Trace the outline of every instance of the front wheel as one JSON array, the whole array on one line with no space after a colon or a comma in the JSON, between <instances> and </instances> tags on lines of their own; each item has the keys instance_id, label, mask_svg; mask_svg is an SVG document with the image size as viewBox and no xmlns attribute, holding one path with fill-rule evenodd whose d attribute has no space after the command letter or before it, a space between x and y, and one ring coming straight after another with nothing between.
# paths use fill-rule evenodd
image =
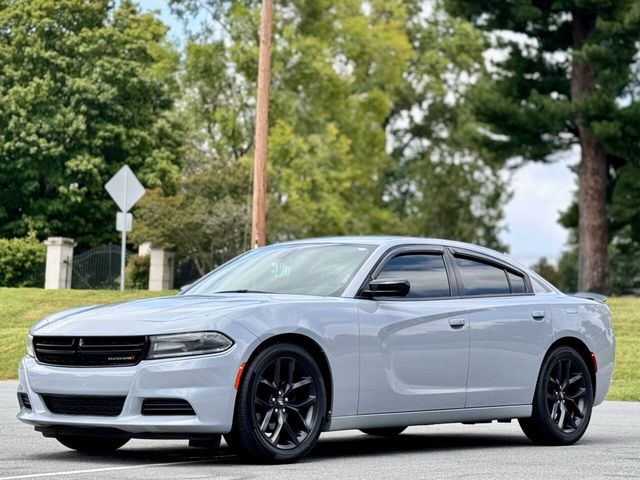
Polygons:
<instances>
[{"instance_id":1,"label":"front wheel","mask_svg":"<svg viewBox=\"0 0 640 480\"><path fill-rule=\"evenodd\" d=\"M551 352L543 363L534 395L532 417L519 419L520 426L529 439L535 443L547 445L566 445L576 443L585 432L590 420L593 403L593 388L590 373L584 360L575 350L569 347L559 347Z\"/></svg>"},{"instance_id":2,"label":"front wheel","mask_svg":"<svg viewBox=\"0 0 640 480\"><path fill-rule=\"evenodd\" d=\"M78 435L65 435L63 436L57 436L56 439L63 445L67 447L81 452L98 454L103 453L109 453L114 451L126 444L130 440L127 438L97 437Z\"/></svg>"},{"instance_id":3,"label":"front wheel","mask_svg":"<svg viewBox=\"0 0 640 480\"><path fill-rule=\"evenodd\" d=\"M302 348L294 344L280 343L269 346L257 354L245 370L238 390L233 429L225 438L228 444L239 453L261 462L280 463L297 461L309 452L315 444L321 432L326 413L326 393L322 373L312 356Z\"/></svg>"}]
</instances>

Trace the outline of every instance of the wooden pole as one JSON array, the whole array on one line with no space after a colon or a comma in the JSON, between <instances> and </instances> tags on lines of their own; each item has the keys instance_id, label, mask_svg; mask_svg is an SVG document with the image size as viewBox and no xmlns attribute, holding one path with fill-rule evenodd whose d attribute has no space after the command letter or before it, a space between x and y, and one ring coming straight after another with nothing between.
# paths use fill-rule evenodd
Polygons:
<instances>
[{"instance_id":1,"label":"wooden pole","mask_svg":"<svg viewBox=\"0 0 640 480\"><path fill-rule=\"evenodd\" d=\"M273 0L263 0L262 3L257 90L254 159L253 188L252 227L251 243L253 248L265 245L266 239L265 228L266 206L266 164L268 141L268 111L270 72L271 38Z\"/></svg>"}]
</instances>

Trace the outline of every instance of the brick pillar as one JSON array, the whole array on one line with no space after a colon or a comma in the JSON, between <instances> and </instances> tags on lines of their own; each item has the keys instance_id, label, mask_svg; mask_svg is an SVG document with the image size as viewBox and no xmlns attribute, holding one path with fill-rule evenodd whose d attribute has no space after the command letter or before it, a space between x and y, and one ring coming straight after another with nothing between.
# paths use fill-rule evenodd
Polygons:
<instances>
[{"instance_id":1,"label":"brick pillar","mask_svg":"<svg viewBox=\"0 0 640 480\"><path fill-rule=\"evenodd\" d=\"M152 291L156 291L172 289L174 281L175 259L175 253L164 250L163 249L151 248L150 253L149 289Z\"/></svg>"},{"instance_id":2,"label":"brick pillar","mask_svg":"<svg viewBox=\"0 0 640 480\"><path fill-rule=\"evenodd\" d=\"M50 237L44 242L47 247L45 279L45 289L67 289L71 288L73 253L76 244L73 239L62 237Z\"/></svg>"}]
</instances>

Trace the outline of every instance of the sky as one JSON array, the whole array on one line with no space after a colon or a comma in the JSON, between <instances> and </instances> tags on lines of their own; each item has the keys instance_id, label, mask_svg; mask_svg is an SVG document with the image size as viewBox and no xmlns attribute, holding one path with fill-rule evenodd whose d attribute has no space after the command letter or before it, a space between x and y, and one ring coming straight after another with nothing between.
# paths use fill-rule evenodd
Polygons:
<instances>
[{"instance_id":1,"label":"sky","mask_svg":"<svg viewBox=\"0 0 640 480\"><path fill-rule=\"evenodd\" d=\"M559 214L570 205L577 187L576 178L570 167L575 166L579 160L579 149L559 156L555 162L550 164L529 163L512 173L510 185L513 195L511 199L505 206L505 228L499 239L509 247L509 254L519 261L527 265L534 263L543 256L556 263L564 249L568 238L568 231L558 224ZM183 38L181 21L171 14L166 2L162 0L138 0L143 10L159 10L162 21L170 27L169 36L179 44Z\"/></svg>"}]
</instances>

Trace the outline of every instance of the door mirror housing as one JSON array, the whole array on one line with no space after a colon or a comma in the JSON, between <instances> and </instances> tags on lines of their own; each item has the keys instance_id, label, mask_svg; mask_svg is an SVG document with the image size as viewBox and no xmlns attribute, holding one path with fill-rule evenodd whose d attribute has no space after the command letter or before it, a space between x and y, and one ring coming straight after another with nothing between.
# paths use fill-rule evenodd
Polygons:
<instances>
[{"instance_id":1,"label":"door mirror housing","mask_svg":"<svg viewBox=\"0 0 640 480\"><path fill-rule=\"evenodd\" d=\"M407 279L391 278L382 278L378 279L375 279L370 282L367 289L363 291L363 295L370 298L373 297L403 297L407 296L410 290L410 283Z\"/></svg>"}]
</instances>

